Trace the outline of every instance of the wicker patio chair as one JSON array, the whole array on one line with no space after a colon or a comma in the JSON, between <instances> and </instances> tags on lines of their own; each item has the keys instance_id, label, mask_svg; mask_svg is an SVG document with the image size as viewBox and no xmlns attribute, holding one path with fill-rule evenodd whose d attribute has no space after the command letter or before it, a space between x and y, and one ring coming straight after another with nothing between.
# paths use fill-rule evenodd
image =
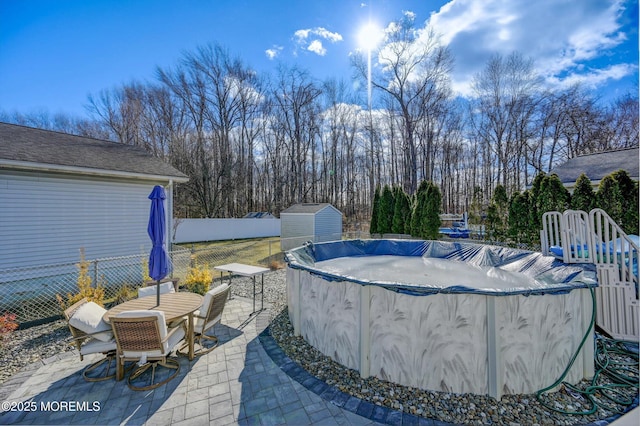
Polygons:
<instances>
[{"instance_id":1,"label":"wicker patio chair","mask_svg":"<svg viewBox=\"0 0 640 426\"><path fill-rule=\"evenodd\" d=\"M205 295L200 309L194 312L194 355L202 355L208 353L218 346L218 338L215 336L204 334L221 321L223 310L229 295L230 289L229 284L222 284L209 291ZM212 346L208 347L204 345L204 340L212 342ZM180 349L181 352L185 351L186 345L183 345Z\"/></svg>"},{"instance_id":2,"label":"wicker patio chair","mask_svg":"<svg viewBox=\"0 0 640 426\"><path fill-rule=\"evenodd\" d=\"M126 384L133 390L150 390L165 384L177 376L180 370L180 364L174 359L170 359L169 354L180 342L185 336L184 327L167 328L163 311L146 310L124 311L110 319L117 344L118 352L118 379L122 379L124 374L124 366L127 361L138 361L138 366L130 374ZM164 367L170 371L160 371L157 367ZM160 381L156 382L156 375L161 376ZM150 375L146 374L150 369ZM170 370L176 370L172 374Z\"/></svg>"},{"instance_id":3,"label":"wicker patio chair","mask_svg":"<svg viewBox=\"0 0 640 426\"><path fill-rule=\"evenodd\" d=\"M116 351L116 343L110 326L101 319L106 310L95 303L84 298L63 311L67 321L72 337L80 355L80 360L83 361L85 355L101 353L106 356L84 368L82 375L85 380L91 382L107 380L115 377L115 369L112 371L112 364L115 359Z\"/></svg>"}]
</instances>

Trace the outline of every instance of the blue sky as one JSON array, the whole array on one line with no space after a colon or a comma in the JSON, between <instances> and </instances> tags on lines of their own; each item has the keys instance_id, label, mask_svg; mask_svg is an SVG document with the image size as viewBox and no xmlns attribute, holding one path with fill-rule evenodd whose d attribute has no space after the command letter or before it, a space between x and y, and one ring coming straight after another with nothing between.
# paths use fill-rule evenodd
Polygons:
<instances>
[{"instance_id":1,"label":"blue sky","mask_svg":"<svg viewBox=\"0 0 640 426\"><path fill-rule=\"evenodd\" d=\"M274 72L279 62L306 68L317 79L332 77L351 81L349 54L358 48L358 33L370 18L382 28L407 13L414 14L417 28L432 26L450 48L454 57L453 87L459 95L468 95L471 78L484 67L488 58L495 53L506 55L516 50L533 59L538 70L551 88L559 88L578 81L608 100L629 91L638 91L638 0L451 0L306 0L302 1L234 0L0 0L0 110L28 113L43 109L49 112L84 115L88 95L133 81L154 81L156 67L176 66L182 54L209 43L219 43L259 72Z\"/></svg>"}]
</instances>

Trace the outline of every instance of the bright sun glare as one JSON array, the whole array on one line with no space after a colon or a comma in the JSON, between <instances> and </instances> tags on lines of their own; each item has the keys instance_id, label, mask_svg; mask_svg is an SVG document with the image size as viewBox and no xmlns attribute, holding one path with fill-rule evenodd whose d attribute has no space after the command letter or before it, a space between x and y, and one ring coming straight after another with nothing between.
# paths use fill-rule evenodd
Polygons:
<instances>
[{"instance_id":1,"label":"bright sun glare","mask_svg":"<svg viewBox=\"0 0 640 426\"><path fill-rule=\"evenodd\" d=\"M358 45L363 49L367 51L373 50L380 41L383 34L381 29L374 23L369 22L360 28L358 35Z\"/></svg>"}]
</instances>

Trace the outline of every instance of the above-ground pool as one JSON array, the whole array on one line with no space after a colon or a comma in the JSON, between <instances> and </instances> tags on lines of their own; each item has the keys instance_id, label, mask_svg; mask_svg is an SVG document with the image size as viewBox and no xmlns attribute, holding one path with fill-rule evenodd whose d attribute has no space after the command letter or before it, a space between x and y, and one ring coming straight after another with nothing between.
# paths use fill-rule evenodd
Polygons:
<instances>
[{"instance_id":1,"label":"above-ground pool","mask_svg":"<svg viewBox=\"0 0 640 426\"><path fill-rule=\"evenodd\" d=\"M487 394L497 398L504 394L529 394L550 385L563 373L590 327L593 309L591 287L597 286L595 270L591 265L567 265L551 257L528 251L458 242L402 240L350 240L308 245L286 252L288 312L295 332L324 354L345 366L359 371L362 377L373 376L403 385L431 390L461 393ZM588 338L564 380L573 383L594 376L593 338Z\"/></svg>"}]
</instances>

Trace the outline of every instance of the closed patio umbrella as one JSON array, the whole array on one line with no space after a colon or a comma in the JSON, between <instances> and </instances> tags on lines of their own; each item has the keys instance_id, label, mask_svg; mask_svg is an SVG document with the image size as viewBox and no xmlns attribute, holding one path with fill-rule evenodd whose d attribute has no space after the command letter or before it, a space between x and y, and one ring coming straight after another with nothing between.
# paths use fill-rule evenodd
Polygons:
<instances>
[{"instance_id":1,"label":"closed patio umbrella","mask_svg":"<svg viewBox=\"0 0 640 426\"><path fill-rule=\"evenodd\" d=\"M148 227L148 233L152 242L152 247L149 259L149 276L153 279L157 281L157 304L160 305L160 280L164 278L171 270L171 263L167 252L164 246L166 227L164 203L166 196L163 186L156 185L151 193L148 197L151 201L150 213Z\"/></svg>"}]
</instances>

